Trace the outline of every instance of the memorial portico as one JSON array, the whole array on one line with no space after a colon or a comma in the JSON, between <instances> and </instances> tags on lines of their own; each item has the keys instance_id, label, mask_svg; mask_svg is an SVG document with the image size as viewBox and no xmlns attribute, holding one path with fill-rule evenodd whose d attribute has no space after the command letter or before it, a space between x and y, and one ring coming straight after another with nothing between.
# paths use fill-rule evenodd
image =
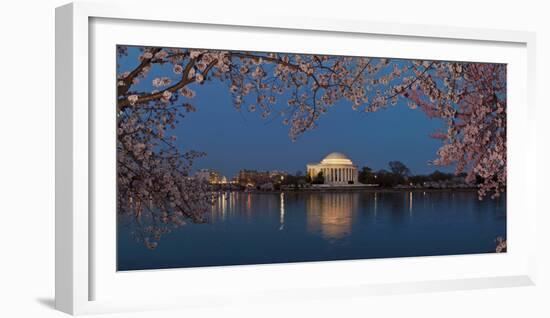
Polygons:
<instances>
[{"instance_id":1,"label":"memorial portico","mask_svg":"<svg viewBox=\"0 0 550 318\"><path fill-rule=\"evenodd\" d=\"M337 185L358 184L358 173L357 168L347 156L341 153L333 152L327 156L319 163L307 164L307 172L310 177L315 178L321 171L324 178L324 184Z\"/></svg>"}]
</instances>

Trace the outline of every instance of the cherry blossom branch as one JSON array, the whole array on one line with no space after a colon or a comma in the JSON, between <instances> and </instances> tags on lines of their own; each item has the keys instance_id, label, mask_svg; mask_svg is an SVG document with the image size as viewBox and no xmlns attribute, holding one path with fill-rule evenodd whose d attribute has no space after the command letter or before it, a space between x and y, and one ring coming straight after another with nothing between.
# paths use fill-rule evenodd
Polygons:
<instances>
[{"instance_id":1,"label":"cherry blossom branch","mask_svg":"<svg viewBox=\"0 0 550 318\"><path fill-rule=\"evenodd\" d=\"M155 93L147 94L136 96L137 97L133 103L128 98L124 99L124 98L119 99L117 105L119 111L122 111L133 104L141 104L156 100L161 100L166 96L166 92L174 93L187 85L196 81L196 76L189 77L189 73L194 64L195 60L191 59L186 66L183 72L181 80L175 84L165 89ZM217 62L217 60L213 60L207 67L203 73L203 76L206 77L211 69Z\"/></svg>"},{"instance_id":2,"label":"cherry blossom branch","mask_svg":"<svg viewBox=\"0 0 550 318\"><path fill-rule=\"evenodd\" d=\"M151 65L151 62L154 58L156 53L160 52L163 48L154 48L150 50L151 56L150 58L144 57L140 64L125 77L122 80L121 78L122 84L117 86L117 93L119 97L127 93L132 84L134 80L143 70L145 68Z\"/></svg>"}]
</instances>

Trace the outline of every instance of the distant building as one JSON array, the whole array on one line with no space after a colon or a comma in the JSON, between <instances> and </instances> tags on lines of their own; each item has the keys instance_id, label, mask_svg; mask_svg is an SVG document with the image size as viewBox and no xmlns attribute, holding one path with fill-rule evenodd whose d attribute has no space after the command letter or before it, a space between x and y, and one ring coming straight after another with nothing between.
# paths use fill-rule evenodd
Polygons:
<instances>
[{"instance_id":1,"label":"distant building","mask_svg":"<svg viewBox=\"0 0 550 318\"><path fill-rule=\"evenodd\" d=\"M307 164L307 173L311 178L315 178L321 171L324 178L324 184L335 185L358 184L358 172L357 168L347 156L338 152L333 152L328 155L319 163L313 163Z\"/></svg>"},{"instance_id":2,"label":"distant building","mask_svg":"<svg viewBox=\"0 0 550 318\"><path fill-rule=\"evenodd\" d=\"M287 173L280 171L260 171L243 169L239 171L235 179L237 183L243 186L251 186L260 185L268 183L280 183L286 177Z\"/></svg>"},{"instance_id":3,"label":"distant building","mask_svg":"<svg viewBox=\"0 0 550 318\"><path fill-rule=\"evenodd\" d=\"M287 172L274 170L269 172L271 181L275 183L279 183L283 181L286 176L289 174L285 173Z\"/></svg>"},{"instance_id":4,"label":"distant building","mask_svg":"<svg viewBox=\"0 0 550 318\"><path fill-rule=\"evenodd\" d=\"M211 184L217 184L222 183L223 180L225 180L225 177L223 176L218 172L214 170L210 169L201 169L196 172L195 177L196 178L200 180L209 182Z\"/></svg>"},{"instance_id":5,"label":"distant building","mask_svg":"<svg viewBox=\"0 0 550 318\"><path fill-rule=\"evenodd\" d=\"M243 169L238 172L237 178L237 182L242 185L246 186L247 185L253 185L266 183L270 181L270 177L269 172L265 171L260 171Z\"/></svg>"}]
</instances>

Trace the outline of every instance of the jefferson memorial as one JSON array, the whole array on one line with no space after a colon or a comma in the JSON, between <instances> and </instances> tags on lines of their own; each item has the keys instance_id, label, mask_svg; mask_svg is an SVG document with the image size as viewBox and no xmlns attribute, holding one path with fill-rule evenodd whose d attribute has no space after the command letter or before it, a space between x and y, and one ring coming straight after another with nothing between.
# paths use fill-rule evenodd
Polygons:
<instances>
[{"instance_id":1,"label":"jefferson memorial","mask_svg":"<svg viewBox=\"0 0 550 318\"><path fill-rule=\"evenodd\" d=\"M316 177L320 171L324 178L324 184L335 185L339 185L358 184L358 172L357 168L347 156L338 152L333 152L328 155L319 163L313 163L307 164L307 174L312 178Z\"/></svg>"}]
</instances>

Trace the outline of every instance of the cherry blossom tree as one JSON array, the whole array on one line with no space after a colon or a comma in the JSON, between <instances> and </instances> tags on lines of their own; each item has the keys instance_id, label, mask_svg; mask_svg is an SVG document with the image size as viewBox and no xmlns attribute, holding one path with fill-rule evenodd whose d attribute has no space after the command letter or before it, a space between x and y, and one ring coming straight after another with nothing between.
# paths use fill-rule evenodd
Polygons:
<instances>
[{"instance_id":1,"label":"cherry blossom tree","mask_svg":"<svg viewBox=\"0 0 550 318\"><path fill-rule=\"evenodd\" d=\"M434 62L429 65L429 71L415 69L416 82L407 89L403 96L409 99L410 107L419 107L429 116L443 119L447 124L447 131L434 133L433 137L441 139L444 143L438 152L438 157L433 163L437 165L456 165L456 173L467 172L466 181L473 182L481 178L478 194L481 200L488 193L494 198L504 192L506 187L506 66L501 64L441 62Z\"/></svg>"},{"instance_id":2,"label":"cherry blossom tree","mask_svg":"<svg viewBox=\"0 0 550 318\"><path fill-rule=\"evenodd\" d=\"M483 179L478 192L481 198L490 193L495 197L505 189L506 176L506 70L504 65L339 56L246 52L146 47L141 47L139 58L134 68L117 73L117 94L118 136L117 149L118 171L118 208L120 214L131 215L139 226L138 238L151 248L155 247L160 236L174 226L182 226L186 220L201 222L213 199L207 184L189 176L193 161L205 154L189 150L184 152L174 145L175 137L168 134L187 113L196 111L193 101L196 86L219 80L227 86L235 109L259 113L262 118L280 118L283 124L289 125L289 137L294 140L307 131L315 128L318 119L341 101L348 103L355 111L368 112L398 104L399 99L405 100L412 109L419 108L429 116L443 119L447 125L447 132L437 132L432 136L444 141L433 163L437 165L456 165L456 173L467 172L467 180ZM151 70L156 66L170 67L171 73L152 77ZM128 54L128 46L119 46L116 51L121 59ZM153 89L139 89L139 83L144 81Z\"/></svg>"}]
</instances>

